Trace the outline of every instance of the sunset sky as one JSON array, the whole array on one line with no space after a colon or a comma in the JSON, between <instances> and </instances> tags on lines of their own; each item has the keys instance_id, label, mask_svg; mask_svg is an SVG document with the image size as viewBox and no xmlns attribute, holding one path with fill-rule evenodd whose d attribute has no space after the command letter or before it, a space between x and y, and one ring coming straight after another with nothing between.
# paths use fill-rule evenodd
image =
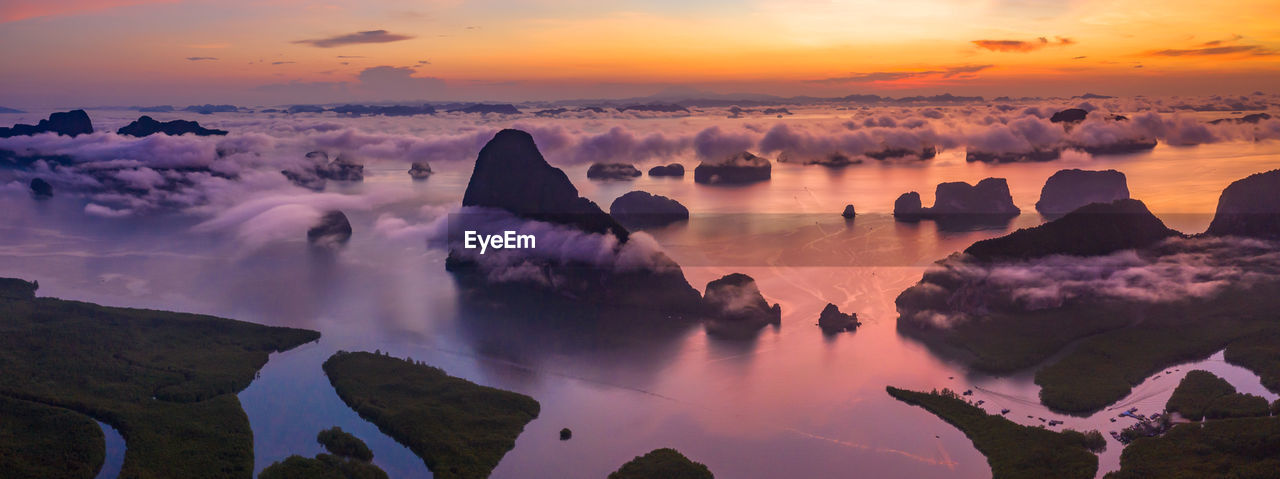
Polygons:
<instances>
[{"instance_id":1,"label":"sunset sky","mask_svg":"<svg viewBox=\"0 0 1280 479\"><path fill-rule=\"evenodd\" d=\"M1057 1L1012 0L784 1L669 0L624 2L589 0L480 1L303 1L3 0L0 4L1 105L15 107L214 103L269 104L396 100L532 100L642 96L675 89L822 96L871 93L893 96L945 92L991 96L1106 94L1194 95L1272 90L1280 83L1280 1L1246 0L1225 3L1181 0Z\"/></svg>"}]
</instances>

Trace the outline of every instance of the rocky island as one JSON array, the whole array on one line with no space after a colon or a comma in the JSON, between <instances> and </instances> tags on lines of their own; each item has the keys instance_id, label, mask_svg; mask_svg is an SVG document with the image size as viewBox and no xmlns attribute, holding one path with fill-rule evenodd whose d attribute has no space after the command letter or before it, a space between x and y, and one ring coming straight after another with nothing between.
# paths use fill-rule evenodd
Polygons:
<instances>
[{"instance_id":1,"label":"rocky island","mask_svg":"<svg viewBox=\"0 0 1280 479\"><path fill-rule=\"evenodd\" d=\"M630 164L618 163L593 163L588 169L586 174L589 179L614 180L629 180L641 176L642 172Z\"/></svg>"},{"instance_id":2,"label":"rocky island","mask_svg":"<svg viewBox=\"0 0 1280 479\"><path fill-rule=\"evenodd\" d=\"M963 228L987 225L1003 225L1020 213L1020 209L1014 204L1006 180L1002 178L986 178L974 185L963 182L951 182L938 184L935 191L935 204L931 207L923 207L919 193L909 192L902 195L895 201L893 215L898 221L917 221L923 219L930 219L938 222L940 227L949 228Z\"/></svg>"},{"instance_id":3,"label":"rocky island","mask_svg":"<svg viewBox=\"0 0 1280 479\"><path fill-rule=\"evenodd\" d=\"M753 335L766 325L781 325L781 309L779 304L769 305L760 292L752 277L740 273L733 273L708 283L704 295L709 317L707 325L708 334L730 337L740 337Z\"/></svg>"},{"instance_id":4,"label":"rocky island","mask_svg":"<svg viewBox=\"0 0 1280 479\"><path fill-rule=\"evenodd\" d=\"M766 159L744 151L714 161L709 160L699 163L694 172L694 178L697 183L722 185L745 184L769 180L771 175L771 163Z\"/></svg>"},{"instance_id":5,"label":"rocky island","mask_svg":"<svg viewBox=\"0 0 1280 479\"><path fill-rule=\"evenodd\" d=\"M1036 210L1046 217L1055 218L1092 203L1109 203L1117 200L1130 199L1125 174L1115 170L1093 171L1095 170L1068 169L1056 172L1047 180L1041 192L1040 198L1035 206Z\"/></svg>"},{"instance_id":6,"label":"rocky island","mask_svg":"<svg viewBox=\"0 0 1280 479\"><path fill-rule=\"evenodd\" d=\"M223 130L204 128L194 121L176 120L160 122L148 116L143 116L116 131L118 135L126 136L143 137L158 133L167 135L176 136L187 134L192 134L198 136L226 136L228 132Z\"/></svg>"},{"instance_id":7,"label":"rocky island","mask_svg":"<svg viewBox=\"0 0 1280 479\"><path fill-rule=\"evenodd\" d=\"M1241 228L1212 228L1206 234L1189 237L1167 227L1135 199L1090 204L1042 225L973 244L962 254L947 258L925 273L920 283L904 291L897 299L899 332L961 358L979 370L999 373L1035 366L1075 341L1075 346L1056 361L1039 367L1035 377L1043 403L1056 410L1084 413L1097 410L1127 394L1133 385L1167 365L1203 358L1225 347L1227 360L1256 372L1270 388L1280 386L1280 327L1274 322L1275 298L1280 296L1280 262L1276 243L1257 240L1270 232L1253 226L1277 207L1264 187L1245 200L1227 192L1246 191L1276 175L1270 172L1239 180L1228 187L1214 224L1241 224ZM1241 201L1264 214L1246 214L1243 224L1230 221Z\"/></svg>"},{"instance_id":8,"label":"rocky island","mask_svg":"<svg viewBox=\"0 0 1280 479\"><path fill-rule=\"evenodd\" d=\"M631 191L617 198L610 206L610 215L625 226L632 228L638 228L662 226L679 221L688 220L689 212L687 208L674 199L641 191Z\"/></svg>"},{"instance_id":9,"label":"rocky island","mask_svg":"<svg viewBox=\"0 0 1280 479\"><path fill-rule=\"evenodd\" d=\"M571 309L625 308L627 314L659 314L664 317L698 318L702 311L701 295L689 285L678 265L649 242L632 242L630 231L587 198L582 198L564 172L546 163L529 133L517 130L502 130L482 148L462 200L463 210L450 233L451 245L446 267L458 279L466 294L490 297L492 305L519 303L526 299L546 305L559 303ZM461 230L476 230L496 223L507 229L535 229L543 232L540 244L570 238L600 242L602 255L589 259L566 259L550 250L504 250L499 254L482 255L461 246Z\"/></svg>"},{"instance_id":10,"label":"rocky island","mask_svg":"<svg viewBox=\"0 0 1280 479\"><path fill-rule=\"evenodd\" d=\"M17 124L11 127L0 127L0 138L8 138L16 136L29 136L44 133L53 133L73 137L83 134L90 134L94 131L91 120L84 110L72 110L72 111L52 113L47 120L42 120L35 125Z\"/></svg>"}]
</instances>

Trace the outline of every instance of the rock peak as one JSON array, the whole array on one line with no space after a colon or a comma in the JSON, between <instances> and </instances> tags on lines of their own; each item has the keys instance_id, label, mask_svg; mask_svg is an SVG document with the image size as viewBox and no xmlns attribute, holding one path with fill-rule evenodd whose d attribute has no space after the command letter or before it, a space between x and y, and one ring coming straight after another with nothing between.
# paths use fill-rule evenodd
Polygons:
<instances>
[{"instance_id":1,"label":"rock peak","mask_svg":"<svg viewBox=\"0 0 1280 479\"><path fill-rule=\"evenodd\" d=\"M578 191L563 171L548 164L538 149L532 135L521 130L505 129L496 134L481 150L463 198L462 206L477 206L503 209L523 218L570 225L591 233L612 233L624 242L628 239L629 232L591 201L578 195Z\"/></svg>"}]
</instances>

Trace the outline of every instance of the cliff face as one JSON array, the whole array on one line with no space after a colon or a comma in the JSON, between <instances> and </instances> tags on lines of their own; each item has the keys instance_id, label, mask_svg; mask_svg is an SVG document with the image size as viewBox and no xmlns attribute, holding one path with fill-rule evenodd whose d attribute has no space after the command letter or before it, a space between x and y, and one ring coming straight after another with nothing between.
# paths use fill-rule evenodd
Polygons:
<instances>
[{"instance_id":1,"label":"cliff face","mask_svg":"<svg viewBox=\"0 0 1280 479\"><path fill-rule=\"evenodd\" d=\"M1241 236L1265 239L1280 239L1280 170L1273 170L1262 173L1258 173L1232 183L1222 192L1215 215L1206 233L1212 236Z\"/></svg>"},{"instance_id":2,"label":"cliff face","mask_svg":"<svg viewBox=\"0 0 1280 479\"><path fill-rule=\"evenodd\" d=\"M1129 198L1129 192L1125 175L1117 170L1098 171L1074 169L1059 170L1047 180L1042 190L1040 198L1034 207L1043 215L1055 218L1092 203L1106 203Z\"/></svg>"},{"instance_id":3,"label":"cliff face","mask_svg":"<svg viewBox=\"0 0 1280 479\"><path fill-rule=\"evenodd\" d=\"M591 201L581 197L564 172L548 164L539 151L531 135L519 130L506 129L501 131L482 148L462 201L463 206L476 206L503 209L523 218L569 225L590 233L613 233L622 243L627 241L629 232Z\"/></svg>"}]
</instances>

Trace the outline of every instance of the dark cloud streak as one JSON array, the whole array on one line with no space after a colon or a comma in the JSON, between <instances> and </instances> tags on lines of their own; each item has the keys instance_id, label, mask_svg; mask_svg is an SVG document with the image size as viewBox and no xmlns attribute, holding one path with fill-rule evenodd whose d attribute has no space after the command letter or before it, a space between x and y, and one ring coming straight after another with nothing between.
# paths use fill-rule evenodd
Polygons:
<instances>
[{"instance_id":1,"label":"dark cloud streak","mask_svg":"<svg viewBox=\"0 0 1280 479\"><path fill-rule=\"evenodd\" d=\"M1022 53L1035 51L1050 46L1065 46L1075 44L1075 41L1069 38L1057 37L1052 41L1045 37L1040 37L1034 41L1012 40L975 40L971 42L980 48L991 51L1000 52L1018 52Z\"/></svg>"},{"instance_id":2,"label":"dark cloud streak","mask_svg":"<svg viewBox=\"0 0 1280 479\"><path fill-rule=\"evenodd\" d=\"M386 30L371 30L319 39L300 40L292 42L296 44L304 44L322 48L329 48L357 44L363 44L386 43L411 39L415 37L409 35L395 34L391 33Z\"/></svg>"}]
</instances>

